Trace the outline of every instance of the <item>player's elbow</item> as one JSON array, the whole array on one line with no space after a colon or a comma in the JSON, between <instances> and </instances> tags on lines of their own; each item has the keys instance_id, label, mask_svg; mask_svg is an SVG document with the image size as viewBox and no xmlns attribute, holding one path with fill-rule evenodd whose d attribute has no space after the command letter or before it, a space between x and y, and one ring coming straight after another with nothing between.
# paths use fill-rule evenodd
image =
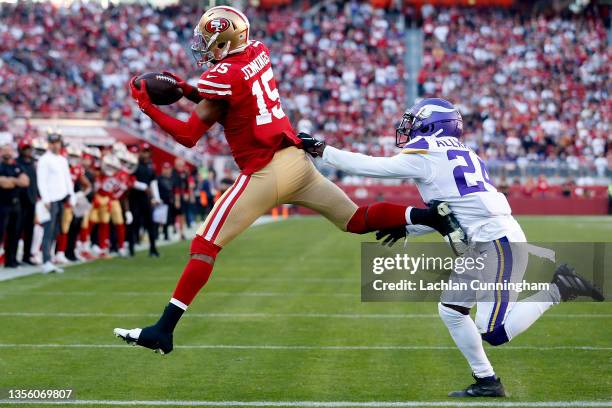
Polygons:
<instances>
[{"instance_id":1,"label":"player's elbow","mask_svg":"<svg viewBox=\"0 0 612 408\"><path fill-rule=\"evenodd\" d=\"M200 138L201 137L194 137L190 135L178 135L175 139L178 143L188 148L191 148L195 146Z\"/></svg>"},{"instance_id":2,"label":"player's elbow","mask_svg":"<svg viewBox=\"0 0 612 408\"><path fill-rule=\"evenodd\" d=\"M197 144L194 141L190 140L189 140L182 143L181 144L186 147L188 148L192 148Z\"/></svg>"}]
</instances>

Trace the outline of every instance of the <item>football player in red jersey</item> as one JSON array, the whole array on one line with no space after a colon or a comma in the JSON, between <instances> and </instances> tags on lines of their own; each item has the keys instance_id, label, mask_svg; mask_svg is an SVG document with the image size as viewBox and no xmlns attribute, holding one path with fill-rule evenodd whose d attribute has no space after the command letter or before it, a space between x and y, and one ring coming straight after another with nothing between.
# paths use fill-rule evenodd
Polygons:
<instances>
[{"instance_id":1,"label":"football player in red jersey","mask_svg":"<svg viewBox=\"0 0 612 408\"><path fill-rule=\"evenodd\" d=\"M190 249L191 257L181 276L170 301L158 322L143 329L114 329L115 335L130 343L167 353L173 349L173 331L181 316L210 276L216 256L224 246L270 209L284 203L300 205L311 209L324 216L342 230L360 234L372 231L405 227L409 207L385 203L378 203L358 208L340 188L320 174L302 149L302 141L296 134L282 108L268 49L262 42L249 40L250 25L246 15L231 7L218 6L205 11L197 26L192 50L200 66L210 66L201 76L197 88L190 85L176 75L170 73L177 81L185 97L197 105L186 123L166 114L153 105L147 93L145 81L141 81L139 90L133 78L130 83L131 91L141 110L182 145L192 148L216 121L223 125L227 141L241 172L235 182L221 197L197 232Z\"/></svg>"},{"instance_id":2,"label":"football player in red jersey","mask_svg":"<svg viewBox=\"0 0 612 408\"><path fill-rule=\"evenodd\" d=\"M102 172L96 181L96 194L94 197L91 218L93 222L98 224L98 244L101 250L100 257L104 258L108 256L109 241L110 235L110 221L116 229L117 245L120 256L127 256L127 250L125 247L125 221L121 204L121 200L132 185L132 176L122 169L121 161L114 154L108 153L102 158Z\"/></svg>"},{"instance_id":3,"label":"football player in red jersey","mask_svg":"<svg viewBox=\"0 0 612 408\"><path fill-rule=\"evenodd\" d=\"M82 151L82 147L72 144L67 146L65 151L68 159L70 173L76 193L75 197L78 199L90 193L91 188L91 184L85 175L85 171L81 163ZM74 216L74 212L73 203L65 202L61 220L60 231L56 239L56 254L55 259L57 263L63 264L69 261L66 257L65 252L68 245L68 235Z\"/></svg>"}]
</instances>

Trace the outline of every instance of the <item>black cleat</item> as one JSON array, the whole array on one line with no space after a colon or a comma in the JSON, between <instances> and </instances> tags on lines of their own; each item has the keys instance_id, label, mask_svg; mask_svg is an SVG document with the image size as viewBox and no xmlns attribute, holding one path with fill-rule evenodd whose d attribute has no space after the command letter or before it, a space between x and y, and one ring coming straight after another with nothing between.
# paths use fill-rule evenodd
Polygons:
<instances>
[{"instance_id":1,"label":"black cleat","mask_svg":"<svg viewBox=\"0 0 612 408\"><path fill-rule=\"evenodd\" d=\"M449 244L455 255L460 256L467 252L468 246L468 241L467 236L460 225L452 211L446 202L434 200L429 203L429 208L432 215L438 221L436 226L434 227L444 238Z\"/></svg>"},{"instance_id":2,"label":"black cleat","mask_svg":"<svg viewBox=\"0 0 612 408\"><path fill-rule=\"evenodd\" d=\"M156 353L167 354L173 350L173 337L172 333L162 332L157 326L153 325L142 329L138 328L134 329L127 329L115 328L113 332L118 337L122 338L127 343L131 345L137 345L154 350Z\"/></svg>"},{"instance_id":3,"label":"black cleat","mask_svg":"<svg viewBox=\"0 0 612 408\"><path fill-rule=\"evenodd\" d=\"M506 393L500 379L498 378L479 378L472 374L476 382L463 390L450 392L447 396L451 397L507 397Z\"/></svg>"},{"instance_id":4,"label":"black cleat","mask_svg":"<svg viewBox=\"0 0 612 408\"><path fill-rule=\"evenodd\" d=\"M556 285L559 290L562 301L570 301L579 296L585 296L601 302L605 299L602 293L590 282L576 273L574 269L566 264L561 264L556 270L552 280L552 283Z\"/></svg>"}]
</instances>

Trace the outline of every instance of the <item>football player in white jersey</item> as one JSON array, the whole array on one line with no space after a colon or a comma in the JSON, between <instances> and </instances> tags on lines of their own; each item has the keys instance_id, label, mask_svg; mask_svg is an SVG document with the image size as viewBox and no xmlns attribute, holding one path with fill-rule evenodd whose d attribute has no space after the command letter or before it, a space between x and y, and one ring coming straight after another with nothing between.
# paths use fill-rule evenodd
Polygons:
<instances>
[{"instance_id":1,"label":"football player in white jersey","mask_svg":"<svg viewBox=\"0 0 612 408\"><path fill-rule=\"evenodd\" d=\"M375 157L339 150L313 138L306 134L300 134L305 149L314 157L321 157L323 162L347 173L369 177L410 179L414 181L424 201L431 204L447 203L466 233L470 243L470 250L485 256L487 260L485 270L500 281L517 282L522 280L527 264L528 253L526 239L521 227L511 214L510 206L504 195L498 192L489 177L485 164L476 153L459 140L463 131L462 117L457 109L448 101L436 97L422 100L406 111L396 131L397 146L403 149L400 154L390 157ZM507 292L501 291L487 298L471 293L444 292L438 305L439 313L457 346L468 361L476 382L463 390L451 392L450 396L463 397L476 396L497 397L506 396L504 388L494 371L484 351L482 340L496 346L506 343L527 329L552 305L581 296L589 296L601 302L603 295L589 282L575 273L574 269L562 264L556 271L549 289L518 302ZM377 234L391 244L409 233L421 233L433 231L427 227L407 225L406 230L384 231ZM468 313L475 305L477 309L474 321Z\"/></svg>"}]
</instances>

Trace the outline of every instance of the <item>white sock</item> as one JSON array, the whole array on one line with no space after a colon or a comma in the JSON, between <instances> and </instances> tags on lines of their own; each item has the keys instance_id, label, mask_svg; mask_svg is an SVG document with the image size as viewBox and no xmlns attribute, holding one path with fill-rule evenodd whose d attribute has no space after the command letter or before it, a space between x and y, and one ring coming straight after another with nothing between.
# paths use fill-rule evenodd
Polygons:
<instances>
[{"instance_id":1,"label":"white sock","mask_svg":"<svg viewBox=\"0 0 612 408\"><path fill-rule=\"evenodd\" d=\"M560 299L560 295L556 285L551 285L551 289L541 291L515 304L509 312L504 323L504 327L509 340L510 340L526 330L548 310L552 306L559 303Z\"/></svg>"},{"instance_id":2,"label":"white sock","mask_svg":"<svg viewBox=\"0 0 612 408\"><path fill-rule=\"evenodd\" d=\"M408 206L405 211L405 214L406 224L411 225L412 225L411 219L410 217L411 211L413 207L412 206Z\"/></svg>"},{"instance_id":3,"label":"white sock","mask_svg":"<svg viewBox=\"0 0 612 408\"><path fill-rule=\"evenodd\" d=\"M469 315L464 315L457 311L447 307L439 303L438 306L440 316L447 327L455 343L468 362L475 376L481 378L495 375L494 371L485 353L482 342L481 336L474 322Z\"/></svg>"}]
</instances>

